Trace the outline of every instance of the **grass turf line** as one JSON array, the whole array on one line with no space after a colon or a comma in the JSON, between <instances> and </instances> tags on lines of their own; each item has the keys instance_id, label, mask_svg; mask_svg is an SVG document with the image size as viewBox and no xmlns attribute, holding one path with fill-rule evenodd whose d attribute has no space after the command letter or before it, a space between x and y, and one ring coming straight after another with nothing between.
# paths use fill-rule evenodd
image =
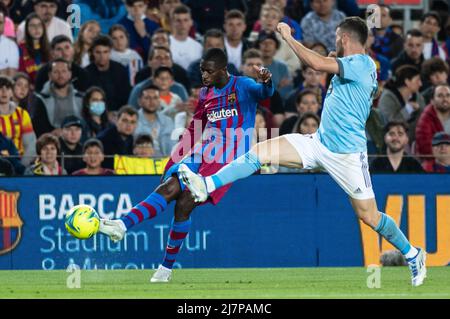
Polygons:
<instances>
[{"instance_id":1,"label":"grass turf line","mask_svg":"<svg viewBox=\"0 0 450 319\"><path fill-rule=\"evenodd\" d=\"M450 267L428 267L428 276L424 285L415 288L411 287L408 267L389 267L381 268L381 288L368 289L367 278L372 274L362 267L348 268L258 268L236 269L175 269L172 282L165 284L148 282L154 270L81 270L81 288L69 289L66 284L69 273L65 271L0 271L0 298L47 298L64 299L81 298L85 299L126 298L156 298L161 299L220 298L243 299L248 298L267 299L290 298L431 298L450 298Z\"/></svg>"}]
</instances>

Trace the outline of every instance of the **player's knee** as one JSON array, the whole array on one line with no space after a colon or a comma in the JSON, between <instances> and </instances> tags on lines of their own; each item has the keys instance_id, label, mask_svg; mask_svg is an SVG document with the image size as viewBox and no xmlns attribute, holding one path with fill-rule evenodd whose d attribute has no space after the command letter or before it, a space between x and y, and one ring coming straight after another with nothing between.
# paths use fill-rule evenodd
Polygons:
<instances>
[{"instance_id":1,"label":"player's knee","mask_svg":"<svg viewBox=\"0 0 450 319\"><path fill-rule=\"evenodd\" d=\"M161 195L165 198L167 202L169 202L176 198L179 195L180 191L180 187L179 183L177 179L173 177L170 177L169 179L159 186L156 190L157 193Z\"/></svg>"},{"instance_id":2,"label":"player's knee","mask_svg":"<svg viewBox=\"0 0 450 319\"><path fill-rule=\"evenodd\" d=\"M193 210L196 206L196 204L194 200L189 192L183 192L182 194L177 200L175 208L175 220L178 221L183 221L189 219L190 216Z\"/></svg>"},{"instance_id":3,"label":"player's knee","mask_svg":"<svg viewBox=\"0 0 450 319\"><path fill-rule=\"evenodd\" d=\"M267 143L265 142L261 143L259 143L253 146L251 150L253 153L257 155L259 161L262 165L267 164L270 162L270 158L268 150Z\"/></svg>"},{"instance_id":4,"label":"player's knee","mask_svg":"<svg viewBox=\"0 0 450 319\"><path fill-rule=\"evenodd\" d=\"M374 211L371 209L368 209L364 210L358 211L358 216L361 220L362 222L371 227L374 228L377 226L379 221L380 215L378 211Z\"/></svg>"}]
</instances>

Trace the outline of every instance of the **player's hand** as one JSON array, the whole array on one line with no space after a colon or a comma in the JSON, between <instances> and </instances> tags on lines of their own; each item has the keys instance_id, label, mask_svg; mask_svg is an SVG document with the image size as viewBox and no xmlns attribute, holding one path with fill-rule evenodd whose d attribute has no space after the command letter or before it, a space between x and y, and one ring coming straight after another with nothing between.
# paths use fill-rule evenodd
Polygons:
<instances>
[{"instance_id":1,"label":"player's hand","mask_svg":"<svg viewBox=\"0 0 450 319\"><path fill-rule=\"evenodd\" d=\"M272 75L270 71L266 68L262 67L261 68L255 65L253 67L256 72L257 76L257 79L263 82L264 83L266 83L271 79Z\"/></svg>"},{"instance_id":2,"label":"player's hand","mask_svg":"<svg viewBox=\"0 0 450 319\"><path fill-rule=\"evenodd\" d=\"M337 54L336 51L330 51L328 55L328 57L337 58Z\"/></svg>"},{"instance_id":3,"label":"player's hand","mask_svg":"<svg viewBox=\"0 0 450 319\"><path fill-rule=\"evenodd\" d=\"M278 23L277 28L276 28L278 32L279 32L283 39L285 39L285 40L291 37L292 32L291 27L287 24L283 22L279 22L281 23Z\"/></svg>"}]
</instances>

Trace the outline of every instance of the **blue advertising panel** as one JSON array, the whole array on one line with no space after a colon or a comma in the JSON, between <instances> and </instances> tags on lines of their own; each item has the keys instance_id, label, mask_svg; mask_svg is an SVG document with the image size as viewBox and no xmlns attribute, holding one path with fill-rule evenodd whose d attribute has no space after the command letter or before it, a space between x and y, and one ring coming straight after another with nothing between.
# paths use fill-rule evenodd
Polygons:
<instances>
[{"instance_id":1,"label":"blue advertising panel","mask_svg":"<svg viewBox=\"0 0 450 319\"><path fill-rule=\"evenodd\" d=\"M362 266L378 261L381 251L390 248L361 227L352 209L347 196L327 174L280 174L254 176L236 183L217 206L208 204L197 208L192 215L192 228L174 267L186 268L251 267ZM166 211L154 219L133 227L121 242L115 243L105 236L99 234L88 240L76 240L68 234L64 225L65 213L75 204L91 204L103 218L118 218L150 193L159 183L159 176L131 176L93 177L82 176L78 177L29 177L0 179L0 269L64 269L73 262L83 269L127 269L156 268L162 260L175 204L169 205ZM415 245L425 245L429 253L429 262L433 265L447 265L450 261L450 175L373 175L373 182L379 209L397 218L402 229Z\"/></svg>"}]
</instances>

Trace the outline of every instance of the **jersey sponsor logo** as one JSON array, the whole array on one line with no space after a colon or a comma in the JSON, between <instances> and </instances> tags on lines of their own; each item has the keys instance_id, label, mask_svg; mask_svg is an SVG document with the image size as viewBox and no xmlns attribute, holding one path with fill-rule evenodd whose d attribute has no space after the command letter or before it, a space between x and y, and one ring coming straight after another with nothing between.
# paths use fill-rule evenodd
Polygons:
<instances>
[{"instance_id":1,"label":"jersey sponsor logo","mask_svg":"<svg viewBox=\"0 0 450 319\"><path fill-rule=\"evenodd\" d=\"M213 122L214 122L229 118L230 117L238 116L238 112L237 109L222 109L219 111L214 111L214 110L207 114L208 121Z\"/></svg>"},{"instance_id":2,"label":"jersey sponsor logo","mask_svg":"<svg viewBox=\"0 0 450 319\"><path fill-rule=\"evenodd\" d=\"M18 199L20 195L19 192L7 192L0 190L0 232L2 233L2 237L0 240L0 255L5 254L13 250L17 246L20 241L23 222L17 210L17 205Z\"/></svg>"}]
</instances>

